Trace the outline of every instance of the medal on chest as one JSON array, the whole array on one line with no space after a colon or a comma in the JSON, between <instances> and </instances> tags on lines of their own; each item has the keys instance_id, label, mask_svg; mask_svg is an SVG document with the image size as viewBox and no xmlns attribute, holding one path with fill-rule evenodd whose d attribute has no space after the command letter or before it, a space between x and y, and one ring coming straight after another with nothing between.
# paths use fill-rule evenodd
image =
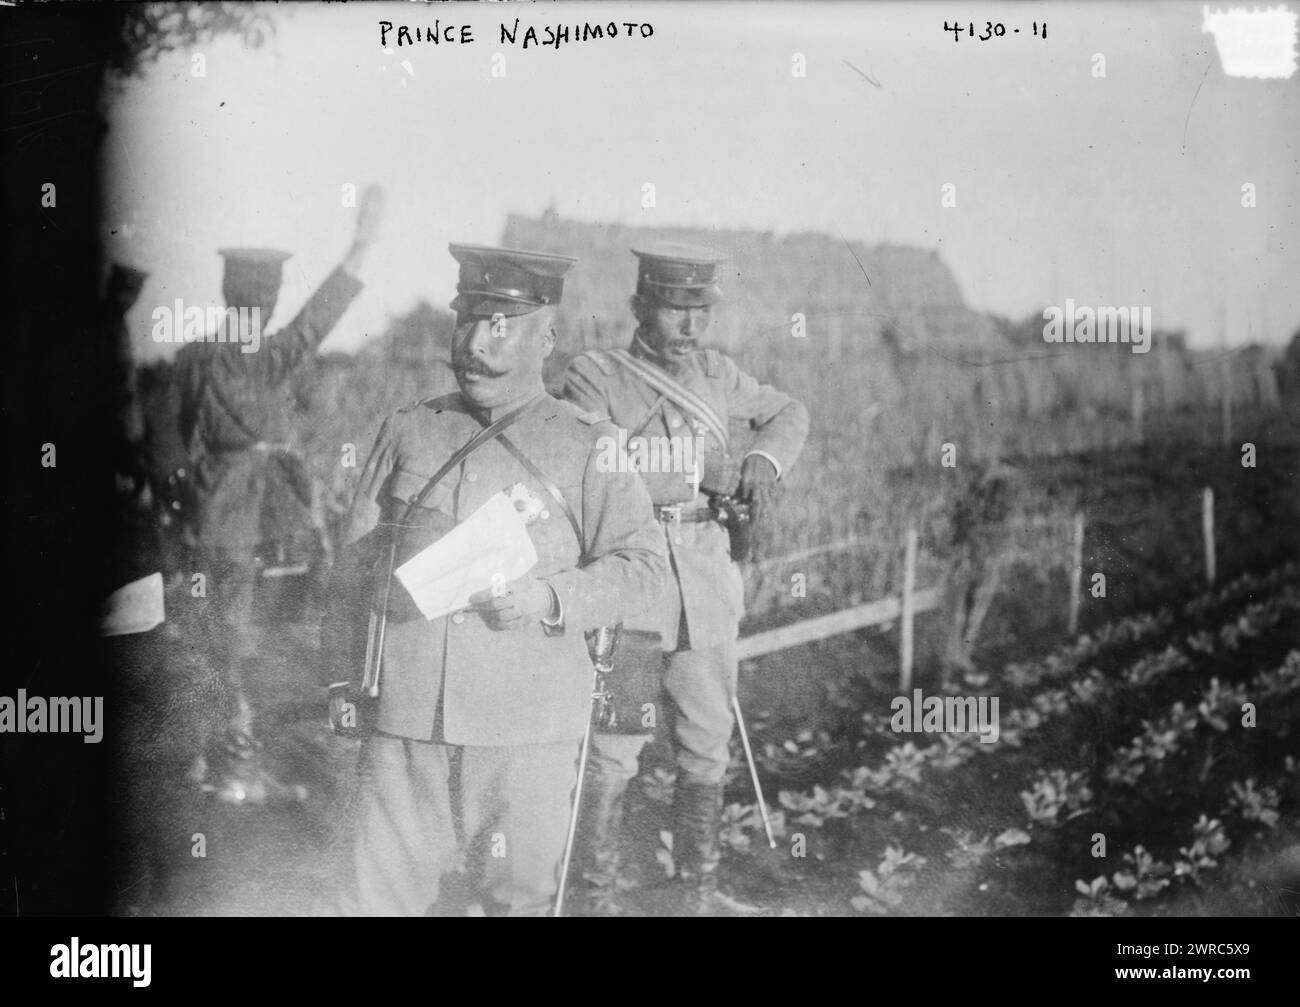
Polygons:
<instances>
[{"instance_id":1,"label":"medal on chest","mask_svg":"<svg viewBox=\"0 0 1300 1007\"><path fill-rule=\"evenodd\" d=\"M527 485L521 482L516 482L505 491L507 498L522 517L526 526L534 524L538 519L549 519L549 512L546 508L543 500L531 491Z\"/></svg>"}]
</instances>

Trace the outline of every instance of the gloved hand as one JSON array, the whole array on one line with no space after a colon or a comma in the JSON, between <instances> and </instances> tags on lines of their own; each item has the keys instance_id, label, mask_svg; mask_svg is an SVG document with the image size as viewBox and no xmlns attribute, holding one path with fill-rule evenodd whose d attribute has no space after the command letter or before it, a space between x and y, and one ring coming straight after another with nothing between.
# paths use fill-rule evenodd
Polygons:
<instances>
[{"instance_id":1,"label":"gloved hand","mask_svg":"<svg viewBox=\"0 0 1300 1007\"><path fill-rule=\"evenodd\" d=\"M748 526L740 540L744 544L740 551L745 555L735 557L756 561L767 555L773 543L771 539L771 518L777 490L777 472L773 463L763 456L750 454L744 460L736 496L749 504L749 515ZM738 546L738 540L733 536L733 554Z\"/></svg>"},{"instance_id":2,"label":"gloved hand","mask_svg":"<svg viewBox=\"0 0 1300 1007\"><path fill-rule=\"evenodd\" d=\"M760 513L770 505L775 496L778 481L777 470L770 460L760 455L752 454L745 458L741 468L741 472L737 495L741 499L747 501L753 506L754 518L757 519Z\"/></svg>"},{"instance_id":3,"label":"gloved hand","mask_svg":"<svg viewBox=\"0 0 1300 1007\"><path fill-rule=\"evenodd\" d=\"M492 630L518 630L543 619L553 619L558 614L556 600L549 585L543 581L530 578L522 578L500 586L478 592L470 597L470 603Z\"/></svg>"},{"instance_id":4,"label":"gloved hand","mask_svg":"<svg viewBox=\"0 0 1300 1007\"><path fill-rule=\"evenodd\" d=\"M331 729L335 734L345 737L355 737L359 733L358 710L354 692L350 683L343 683L329 686L329 717Z\"/></svg>"}]
</instances>

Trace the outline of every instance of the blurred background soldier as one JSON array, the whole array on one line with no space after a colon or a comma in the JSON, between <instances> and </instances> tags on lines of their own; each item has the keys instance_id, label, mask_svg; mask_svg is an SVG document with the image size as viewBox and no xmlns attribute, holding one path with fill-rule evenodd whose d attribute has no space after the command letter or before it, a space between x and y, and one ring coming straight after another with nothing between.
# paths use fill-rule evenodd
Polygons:
<instances>
[{"instance_id":1,"label":"blurred background soldier","mask_svg":"<svg viewBox=\"0 0 1300 1007\"><path fill-rule=\"evenodd\" d=\"M592 712L593 671L584 634L650 607L666 586L667 562L645 487L632 472L604 471L597 462L600 440L617 436L613 426L545 393L541 372L555 341L554 314L572 258L530 252L453 244L450 249L460 264L452 363L460 391L419 402L386 419L361 476L322 638L333 723L348 728L363 667L379 689L361 756L361 791L352 854L343 873L342 911L353 914L422 916L445 894L443 878L464 862L480 903L490 914L543 915L554 897L576 781L578 748ZM426 619L400 582L383 574L435 542L505 489L529 520L526 530L538 559L525 576L470 596L466 608Z\"/></svg>"},{"instance_id":2,"label":"blurred background soldier","mask_svg":"<svg viewBox=\"0 0 1300 1007\"><path fill-rule=\"evenodd\" d=\"M955 495L945 521L938 521L929 544L936 553L949 558L944 587L948 627L941 660L942 686L950 691L961 686L980 687L988 678L978 671L972 659L973 650L992 603L999 591L1004 574L1014 560L1013 519L1022 507L1023 481L1018 471L996 459L965 462L963 490Z\"/></svg>"},{"instance_id":3,"label":"blurred background soldier","mask_svg":"<svg viewBox=\"0 0 1300 1007\"><path fill-rule=\"evenodd\" d=\"M286 327L272 335L242 331L249 325L265 325L276 307L286 253L267 249L230 249L220 252L224 259L223 296L229 309L240 309L240 332L225 331L227 341L191 342L178 356L173 373L180 433L187 448L193 510L186 522L195 553L189 575L203 574L210 609L205 620L205 641L212 663L222 670L228 694L227 735L219 755L237 758L219 786L232 789L236 799L245 790L240 777L262 772L252 761L255 749L253 714L243 680L244 665L257 651L253 606L259 550L292 543L312 526L311 485L301 456L293 449L286 386L294 371L325 339L361 289L360 266L377 233L382 212L382 191L372 187L362 197L354 238L347 255ZM209 767L196 767L196 777Z\"/></svg>"},{"instance_id":4,"label":"blurred background soldier","mask_svg":"<svg viewBox=\"0 0 1300 1007\"><path fill-rule=\"evenodd\" d=\"M592 351L574 358L566 375L565 396L587 409L606 413L632 436L670 439L695 436L701 467L693 480L684 472L643 472L672 561L674 588L654 617L626 623L625 630L658 631L666 659L663 684L672 706L677 777L673 805L673 859L696 913L753 910L718 892L719 835L738 669L736 646L743 606L743 584L728 535L712 505L722 495L750 503L755 521L762 521L783 472L798 458L809 429L809 413L801 403L744 372L723 352L699 347L721 294L714 277L723 258L707 249L684 245L663 244L634 252L639 262L637 289L630 303L638 324L630 351ZM623 793L635 774L647 734L596 734L584 805L590 815L580 834L590 843L586 873L602 906L608 910L614 890ZM747 421L758 433L753 445L741 461L728 454L730 421ZM617 662L610 688L618 691Z\"/></svg>"}]
</instances>

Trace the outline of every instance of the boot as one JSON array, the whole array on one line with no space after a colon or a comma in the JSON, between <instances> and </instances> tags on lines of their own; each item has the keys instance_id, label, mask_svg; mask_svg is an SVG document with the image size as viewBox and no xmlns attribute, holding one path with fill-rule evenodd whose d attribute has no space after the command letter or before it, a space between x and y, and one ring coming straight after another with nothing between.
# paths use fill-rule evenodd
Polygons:
<instances>
[{"instance_id":1,"label":"boot","mask_svg":"<svg viewBox=\"0 0 1300 1007\"><path fill-rule=\"evenodd\" d=\"M748 915L760 912L759 907L744 903L719 890L717 872L721 857L719 835L724 801L722 784L687 781L679 778L674 791L673 814L673 855L679 881L684 886L690 915L702 916L725 915Z\"/></svg>"},{"instance_id":2,"label":"boot","mask_svg":"<svg viewBox=\"0 0 1300 1007\"><path fill-rule=\"evenodd\" d=\"M582 878L586 884L586 902L593 915L621 915L617 889L619 874L624 795L628 784L627 779L601 774L589 775L582 797L581 818L578 831L582 844L579 861Z\"/></svg>"}]
</instances>

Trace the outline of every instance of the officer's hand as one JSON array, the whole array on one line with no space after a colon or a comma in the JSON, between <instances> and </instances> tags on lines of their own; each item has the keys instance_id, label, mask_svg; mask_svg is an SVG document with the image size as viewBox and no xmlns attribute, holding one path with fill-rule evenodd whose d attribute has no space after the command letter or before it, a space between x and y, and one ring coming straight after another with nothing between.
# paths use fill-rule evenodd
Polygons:
<instances>
[{"instance_id":1,"label":"officer's hand","mask_svg":"<svg viewBox=\"0 0 1300 1007\"><path fill-rule=\"evenodd\" d=\"M478 592L470 597L470 602L489 627L495 630L519 630L537 621L556 617L555 604L550 587L543 581L527 578L522 578L497 587Z\"/></svg>"},{"instance_id":2,"label":"officer's hand","mask_svg":"<svg viewBox=\"0 0 1300 1007\"><path fill-rule=\"evenodd\" d=\"M358 710L351 684L332 685L329 690L329 718L331 728L335 734L347 737L354 737L358 731Z\"/></svg>"},{"instance_id":3,"label":"officer's hand","mask_svg":"<svg viewBox=\"0 0 1300 1007\"><path fill-rule=\"evenodd\" d=\"M741 499L751 502L757 510L761 510L771 503L776 491L777 483L777 471L772 462L761 455L751 454L744 459L737 494Z\"/></svg>"}]
</instances>

